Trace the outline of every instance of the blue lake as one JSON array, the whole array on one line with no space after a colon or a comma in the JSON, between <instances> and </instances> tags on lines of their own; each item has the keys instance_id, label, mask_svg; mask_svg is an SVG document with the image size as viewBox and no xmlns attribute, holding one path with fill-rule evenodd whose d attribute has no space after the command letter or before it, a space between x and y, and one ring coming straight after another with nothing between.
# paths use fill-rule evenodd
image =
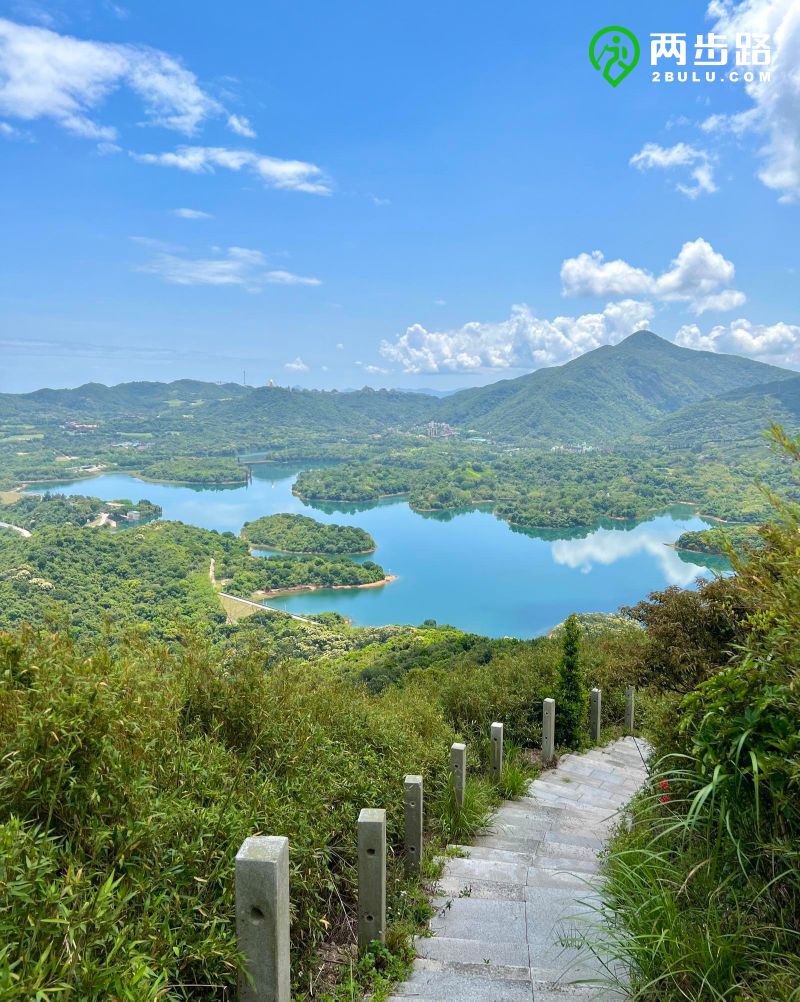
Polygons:
<instances>
[{"instance_id":1,"label":"blue lake","mask_svg":"<svg viewBox=\"0 0 800 1002\"><path fill-rule=\"evenodd\" d=\"M52 490L95 496L105 500L146 498L162 506L164 518L238 534L244 522L274 512L305 512L322 521L358 525L372 534L378 544L374 559L398 579L384 587L358 590L318 590L270 599L269 605L297 613L339 612L359 625L418 624L427 618L489 636L531 637L546 632L572 612L612 612L670 584L690 588L698 576L709 577L727 567L719 558L682 555L669 546L683 531L701 529L709 525L685 507L676 507L640 523L608 521L584 531L520 531L508 526L490 512L472 509L448 514L424 515L413 512L403 500L394 499L371 506L306 504L290 492L300 466L255 465L253 481L246 487L212 489L149 483L124 475L108 475L50 486Z\"/></svg>"}]
</instances>

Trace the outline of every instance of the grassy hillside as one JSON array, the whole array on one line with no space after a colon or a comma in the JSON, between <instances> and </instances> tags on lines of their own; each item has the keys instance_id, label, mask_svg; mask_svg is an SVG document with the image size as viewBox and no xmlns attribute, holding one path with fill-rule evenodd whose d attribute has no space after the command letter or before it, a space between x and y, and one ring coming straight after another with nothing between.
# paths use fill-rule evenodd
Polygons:
<instances>
[{"instance_id":1,"label":"grassy hillside","mask_svg":"<svg viewBox=\"0 0 800 1002\"><path fill-rule=\"evenodd\" d=\"M646 331L640 331L616 346L603 346L561 366L538 370L517 379L459 392L441 402L440 419L497 437L511 439L526 437L550 440L582 441L598 444L621 441L659 417L728 391L793 377L793 373L736 356L694 351L679 347Z\"/></svg>"}]
</instances>

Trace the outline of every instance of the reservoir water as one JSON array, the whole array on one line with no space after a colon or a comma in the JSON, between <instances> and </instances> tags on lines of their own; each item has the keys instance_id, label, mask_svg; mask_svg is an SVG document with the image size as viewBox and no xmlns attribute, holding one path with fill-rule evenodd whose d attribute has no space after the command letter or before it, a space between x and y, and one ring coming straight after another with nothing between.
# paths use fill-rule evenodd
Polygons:
<instances>
[{"instance_id":1,"label":"reservoir water","mask_svg":"<svg viewBox=\"0 0 800 1002\"><path fill-rule=\"evenodd\" d=\"M641 522L605 521L589 529L574 531L520 531L498 519L489 511L472 509L436 515L416 513L397 497L374 505L306 505L290 491L301 465L255 465L252 483L245 487L205 488L144 482L131 476L114 474L48 486L54 491L95 496L105 500L146 498L163 507L163 517L210 529L239 533L244 522L275 512L304 512L322 521L358 525L374 535L378 550L365 559L374 559L398 580L378 589L305 591L271 599L269 605L297 613L340 612L358 625L418 624L427 618L489 636L531 637L548 631L572 612L612 612L670 584L690 588L698 577L709 577L727 567L723 559L679 553L670 546L683 531L702 529L709 524L681 505Z\"/></svg>"}]
</instances>

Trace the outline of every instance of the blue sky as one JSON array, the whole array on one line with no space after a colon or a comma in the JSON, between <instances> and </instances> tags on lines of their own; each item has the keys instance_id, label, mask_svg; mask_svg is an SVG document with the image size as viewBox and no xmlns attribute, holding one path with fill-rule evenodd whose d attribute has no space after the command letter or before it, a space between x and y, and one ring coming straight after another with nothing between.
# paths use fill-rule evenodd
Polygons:
<instances>
[{"instance_id":1,"label":"blue sky","mask_svg":"<svg viewBox=\"0 0 800 1002\"><path fill-rule=\"evenodd\" d=\"M318 386L465 386L513 376L620 339L641 323L687 346L729 351L800 368L800 206L800 3L796 0L751 0L746 4L651 3L493 4L241 3L233 5L89 0L0 0L0 391L136 379L210 378ZM695 35L769 34L770 82L653 83L652 70L680 69L674 62L649 63L651 34L686 33L691 65ZM617 88L610 87L588 61L588 42L599 27L625 25L643 42L640 64Z\"/></svg>"}]
</instances>

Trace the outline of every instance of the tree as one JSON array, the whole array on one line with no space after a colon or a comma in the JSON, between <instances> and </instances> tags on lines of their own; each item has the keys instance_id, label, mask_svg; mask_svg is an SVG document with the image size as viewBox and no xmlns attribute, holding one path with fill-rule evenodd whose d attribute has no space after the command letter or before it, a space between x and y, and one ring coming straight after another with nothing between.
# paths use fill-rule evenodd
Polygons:
<instances>
[{"instance_id":1,"label":"tree","mask_svg":"<svg viewBox=\"0 0 800 1002\"><path fill-rule=\"evenodd\" d=\"M585 730L588 708L587 696L580 656L580 627L576 614L571 614L564 623L562 639L562 652L559 664L559 682L556 701L556 738L558 743L573 747L580 744Z\"/></svg>"}]
</instances>

